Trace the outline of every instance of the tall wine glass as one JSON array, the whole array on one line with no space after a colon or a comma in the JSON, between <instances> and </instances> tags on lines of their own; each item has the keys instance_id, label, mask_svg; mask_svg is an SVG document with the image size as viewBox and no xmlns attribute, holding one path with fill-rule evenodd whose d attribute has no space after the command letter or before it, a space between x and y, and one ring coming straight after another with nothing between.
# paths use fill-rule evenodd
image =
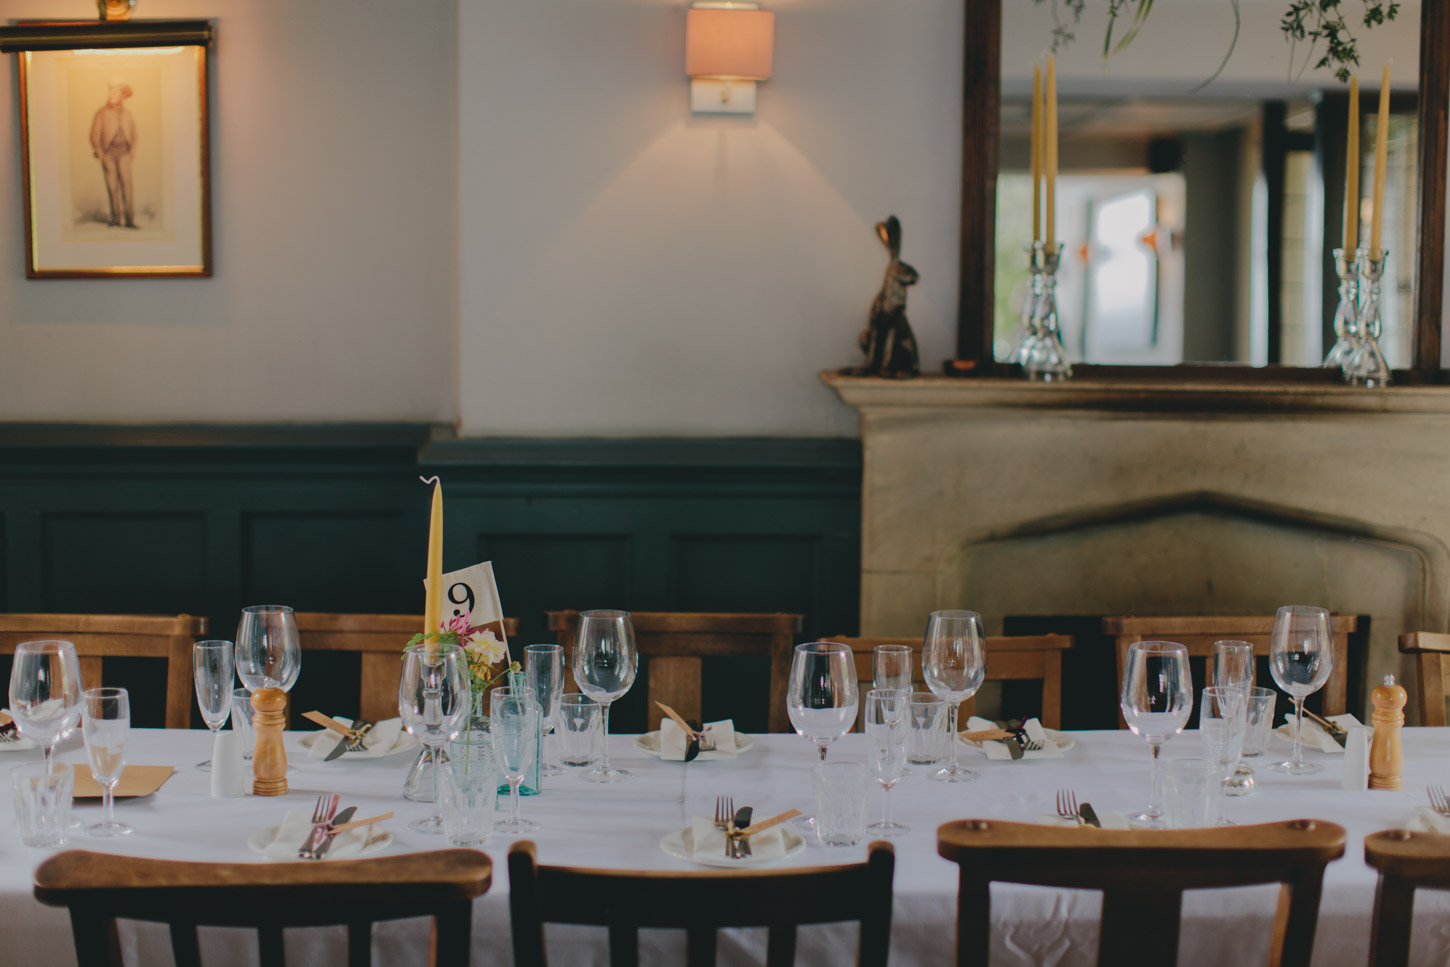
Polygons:
<instances>
[{"instance_id":1,"label":"tall wine glass","mask_svg":"<svg viewBox=\"0 0 1450 967\"><path fill-rule=\"evenodd\" d=\"M124 770L126 741L130 723L129 695L126 689L102 687L87 690L84 694L83 734L92 773L103 792L103 816L101 821L85 828L92 835L102 837L120 836L133 832L132 827L114 820L114 790Z\"/></svg>"},{"instance_id":2,"label":"tall wine glass","mask_svg":"<svg viewBox=\"0 0 1450 967\"><path fill-rule=\"evenodd\" d=\"M1273 678L1280 688L1289 693L1295 704L1295 733L1292 759L1268 766L1271 771L1292 775L1309 775L1321 772L1321 765L1303 760L1302 741L1302 715L1304 699L1322 687L1329 677L1332 667L1333 653L1328 612L1322 608L1306 606L1286 606L1278 609L1271 638L1270 665Z\"/></svg>"},{"instance_id":3,"label":"tall wine glass","mask_svg":"<svg viewBox=\"0 0 1450 967\"><path fill-rule=\"evenodd\" d=\"M798 734L808 738L817 746L820 760L825 761L829 745L852 730L858 711L858 688L853 654L848 645L831 642L814 642L797 645L794 650L787 695L789 719Z\"/></svg>"},{"instance_id":4,"label":"tall wine glass","mask_svg":"<svg viewBox=\"0 0 1450 967\"><path fill-rule=\"evenodd\" d=\"M206 640L194 643L193 656L194 688L202 717L214 740L216 732L228 721L231 713L234 673L234 642L222 640ZM196 765L198 770L209 771L213 765L209 759Z\"/></svg>"},{"instance_id":5,"label":"tall wine glass","mask_svg":"<svg viewBox=\"0 0 1450 967\"><path fill-rule=\"evenodd\" d=\"M262 605L243 608L235 643L235 669L244 686L253 692L263 688L277 688L289 692L300 672L301 651L298 632L292 608L285 606Z\"/></svg>"},{"instance_id":6,"label":"tall wine glass","mask_svg":"<svg viewBox=\"0 0 1450 967\"><path fill-rule=\"evenodd\" d=\"M83 690L77 653L73 642L57 640L40 640L18 644L13 659L8 695L10 708L19 733L43 746L47 772L52 766L55 745L74 731L82 712Z\"/></svg>"},{"instance_id":7,"label":"tall wine glass","mask_svg":"<svg viewBox=\"0 0 1450 967\"><path fill-rule=\"evenodd\" d=\"M544 734L556 726L564 684L563 665L563 648L556 644L533 644L525 647L524 654L525 685L533 691L538 709L538 722L541 758ZM544 763L541 768L544 775L561 775L565 771L556 764Z\"/></svg>"},{"instance_id":8,"label":"tall wine glass","mask_svg":"<svg viewBox=\"0 0 1450 967\"><path fill-rule=\"evenodd\" d=\"M1225 783L1235 774L1239 766L1247 725L1247 691L1233 686L1214 686L1203 689L1199 707L1199 731L1205 759L1219 768L1220 788L1226 795ZM1220 825L1233 825L1227 819L1220 819Z\"/></svg>"},{"instance_id":9,"label":"tall wine glass","mask_svg":"<svg viewBox=\"0 0 1450 967\"><path fill-rule=\"evenodd\" d=\"M1255 662L1253 646L1250 642L1238 640L1222 640L1214 642L1213 665L1213 686L1218 687L1235 687L1246 693L1254 685L1255 671Z\"/></svg>"},{"instance_id":10,"label":"tall wine glass","mask_svg":"<svg viewBox=\"0 0 1450 967\"><path fill-rule=\"evenodd\" d=\"M580 612L573 657L574 676L581 691L601 707L602 738L599 763L596 768L580 776L583 780L597 782L615 782L631 778L631 772L610 768L608 746L609 705L626 694L634 682L637 671L638 659L631 617L627 612L614 610L597 610Z\"/></svg>"},{"instance_id":11,"label":"tall wine glass","mask_svg":"<svg viewBox=\"0 0 1450 967\"><path fill-rule=\"evenodd\" d=\"M524 777L533 739L539 732L539 710L533 689L526 686L522 688L513 687L497 688L491 693L491 729L496 759L509 786L512 806L510 818L495 824L495 829L510 836L537 830L540 824L519 816L519 787Z\"/></svg>"},{"instance_id":12,"label":"tall wine glass","mask_svg":"<svg viewBox=\"0 0 1450 967\"><path fill-rule=\"evenodd\" d=\"M890 689L911 692L913 681L913 652L910 646L898 644L881 644L873 648L873 686L877 689Z\"/></svg>"},{"instance_id":13,"label":"tall wine glass","mask_svg":"<svg viewBox=\"0 0 1450 967\"><path fill-rule=\"evenodd\" d=\"M907 717L910 694L909 690L876 688L867 692L865 707L865 731L873 774L885 792L882 820L867 827L875 835L889 838L903 835L911 830L908 826L893 821L891 817L891 790L904 774L906 763L906 747L910 724Z\"/></svg>"},{"instance_id":14,"label":"tall wine glass","mask_svg":"<svg viewBox=\"0 0 1450 967\"><path fill-rule=\"evenodd\" d=\"M981 618L977 612L963 610L933 611L929 617L924 637L923 654L923 675L929 689L946 703L948 710L948 736L949 752L948 765L930 776L933 780L950 782L977 780L980 773L958 766L958 710L961 702L975 695L985 677L986 663Z\"/></svg>"},{"instance_id":15,"label":"tall wine glass","mask_svg":"<svg viewBox=\"0 0 1450 967\"><path fill-rule=\"evenodd\" d=\"M1192 712L1193 696L1190 667L1186 648L1178 643L1159 641L1139 641L1130 646L1124 666L1120 700L1121 711L1128 726L1134 733L1147 738L1152 752L1152 764L1149 803L1145 812L1128 817L1135 825L1152 828L1164 828L1159 760L1162 745L1183 729Z\"/></svg>"},{"instance_id":16,"label":"tall wine glass","mask_svg":"<svg viewBox=\"0 0 1450 967\"><path fill-rule=\"evenodd\" d=\"M440 809L442 784L438 771L442 747L461 733L472 711L473 704L466 654L460 646L452 643L420 643L405 648L399 688L399 711L404 728L432 752L433 776L433 809L430 817L409 822L409 828L427 834L442 834L444 830Z\"/></svg>"}]
</instances>

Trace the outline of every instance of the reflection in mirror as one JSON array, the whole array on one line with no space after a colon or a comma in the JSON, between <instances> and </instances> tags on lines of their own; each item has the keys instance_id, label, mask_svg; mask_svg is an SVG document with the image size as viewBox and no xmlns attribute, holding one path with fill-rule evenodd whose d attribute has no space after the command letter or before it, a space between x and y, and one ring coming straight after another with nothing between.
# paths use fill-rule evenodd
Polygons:
<instances>
[{"instance_id":1,"label":"reflection in mirror","mask_svg":"<svg viewBox=\"0 0 1450 967\"><path fill-rule=\"evenodd\" d=\"M1060 170L1056 220L1064 251L1057 289L1064 341L1073 360L1104 364L1246 363L1318 366L1332 344L1337 292L1332 250L1342 245L1348 114L1347 90L1324 71L1291 77L1287 44L1278 63L1264 63L1281 42L1278 2L1245 0L1240 41L1221 76L1198 94L1187 93L1213 70L1216 38L1203 35L1222 5L1192 2L1159 5L1133 45L1104 63L1097 31L1085 15L1079 41L1059 58ZM1361 38L1361 244L1368 245L1380 66L1394 56L1383 246L1391 252L1383 292L1385 328L1380 344L1392 368L1410 365L1418 153L1415 92L1418 4L1403 4L1399 22ZM1030 128L1032 64L1050 45L1052 24L1047 5L1007 3L1004 9L1000 171L997 202L994 355L1004 361L1013 351L1027 280L1025 247L1031 242ZM1186 51L1182 64L1175 63L1174 50Z\"/></svg>"}]
</instances>

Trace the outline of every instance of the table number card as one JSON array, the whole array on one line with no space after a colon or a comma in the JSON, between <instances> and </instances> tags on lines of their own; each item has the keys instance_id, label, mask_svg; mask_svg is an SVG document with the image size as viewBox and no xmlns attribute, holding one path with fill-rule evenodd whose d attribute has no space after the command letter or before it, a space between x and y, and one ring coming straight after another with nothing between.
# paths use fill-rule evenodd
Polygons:
<instances>
[{"instance_id":1,"label":"table number card","mask_svg":"<svg viewBox=\"0 0 1450 967\"><path fill-rule=\"evenodd\" d=\"M469 626L490 631L507 647L507 638L504 628L504 617L491 563L483 562L442 576L439 613L445 626L459 617L466 618Z\"/></svg>"}]
</instances>

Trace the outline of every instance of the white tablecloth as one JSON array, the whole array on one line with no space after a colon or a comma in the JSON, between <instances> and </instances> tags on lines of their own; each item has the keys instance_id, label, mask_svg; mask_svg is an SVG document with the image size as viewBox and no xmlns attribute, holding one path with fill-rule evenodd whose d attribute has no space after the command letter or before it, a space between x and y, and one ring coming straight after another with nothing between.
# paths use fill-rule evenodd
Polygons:
<instances>
[{"instance_id":1,"label":"white tablecloth","mask_svg":"<svg viewBox=\"0 0 1450 967\"><path fill-rule=\"evenodd\" d=\"M733 762L664 763L636 749L630 735L610 739L614 763L636 773L632 781L600 787L570 776L546 781L545 794L523 800L523 814L543 824L535 838L542 863L615 868L677 870L691 868L660 851L660 837L687 824L691 813L710 814L717 794L729 794L764 817L792 807L812 809L809 769L816 759L813 745L794 735L769 735ZM984 774L978 782L948 785L910 776L895 788L895 819L911 825L911 834L897 840L892 963L947 964L953 949L957 868L935 854L935 828L946 820L969 817L1023 820L1054 809L1055 789L1068 786L1102 813L1137 811L1145 802L1149 754L1145 742L1126 732L1087 732L1063 759L995 763L964 747L962 757ZM207 775L192 768L211 751L207 732L139 730L132 734L127 759L133 763L177 765L178 771L155 797L118 803L118 818L135 826L135 834L115 841L76 835L69 845L136 856L219 861L260 860L244 846L248 833L279 821L286 808L310 810L318 793L336 790L364 816L393 809L394 852L446 847L441 838L415 834L403 825L431 807L402 800L399 790L411 756L327 763L307 758L288 735L289 758L296 768L287 797L212 800ZM1327 870L1314 964L1361 967L1366 963L1375 878L1363 861L1362 838L1375 830L1400 826L1425 802L1425 785L1450 782L1450 729L1406 729L1404 792L1352 792L1339 789L1340 757L1306 753L1327 766L1320 776L1291 779L1258 770L1258 789L1251 797L1227 800L1226 816L1241 824L1304 817L1330 819L1349 829L1347 854ZM1095 956L1097 894L1001 886L994 888L994 964L1081 964ZM31 872L51 851L22 847L11 824L0 840L0 962L55 965L75 963L66 912L42 906L31 897ZM1276 895L1273 887L1192 893L1186 898L1182 962L1186 964L1263 964ZM512 964L508 930L506 852L511 839L496 835L486 846L495 863L495 886L475 905L474 964ZM1450 897L1427 892L1417 904L1415 964L1445 964L1450 953ZM375 964L416 964L427 932L424 923L404 922L380 926L374 935ZM608 963L604 931L590 928L549 929L548 942L558 964ZM799 964L853 963L854 926L802 930ZM288 931L289 959L296 963L343 963L340 931ZM231 931L206 931L203 950L208 965L255 963L255 944ZM128 963L167 963L164 929L124 929ZM721 936L721 963L763 960L763 931ZM671 933L645 933L647 962L682 962L682 939ZM804 865L860 861L865 848L810 848L788 862ZM1167 744L1164 758L1199 754L1196 733L1186 733ZM832 759L864 756L863 737L853 734L831 748ZM63 761L84 762L84 751L71 739L58 754ZM38 753L0 753L0 769L34 759ZM83 804L76 809L89 822L100 806ZM879 815L880 793L871 792L870 816ZM1288 751L1276 739L1269 758Z\"/></svg>"}]
</instances>

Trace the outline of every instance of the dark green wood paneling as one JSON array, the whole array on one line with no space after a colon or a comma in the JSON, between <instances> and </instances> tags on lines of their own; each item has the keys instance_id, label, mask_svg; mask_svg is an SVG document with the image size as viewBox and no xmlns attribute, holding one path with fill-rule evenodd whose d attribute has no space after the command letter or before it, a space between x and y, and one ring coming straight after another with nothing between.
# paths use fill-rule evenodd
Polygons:
<instances>
[{"instance_id":1,"label":"dark green wood paneling","mask_svg":"<svg viewBox=\"0 0 1450 967\"><path fill-rule=\"evenodd\" d=\"M205 517L198 513L174 514L130 513L120 510L108 514L103 512L43 514L41 520L43 586L40 609L49 612L178 612L177 600L197 605L205 601L206 578Z\"/></svg>"}]
</instances>

